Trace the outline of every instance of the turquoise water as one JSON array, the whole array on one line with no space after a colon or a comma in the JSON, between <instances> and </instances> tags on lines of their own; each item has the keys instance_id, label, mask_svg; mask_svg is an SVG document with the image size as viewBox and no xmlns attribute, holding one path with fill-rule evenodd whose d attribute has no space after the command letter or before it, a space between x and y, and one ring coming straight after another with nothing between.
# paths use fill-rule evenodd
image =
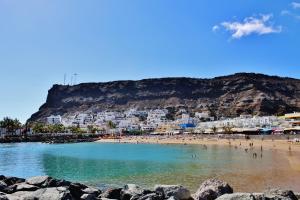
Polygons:
<instances>
[{"instance_id":1,"label":"turquoise water","mask_svg":"<svg viewBox=\"0 0 300 200\"><path fill-rule=\"evenodd\" d=\"M262 187L266 188L269 186L293 186L296 180L295 175L299 177L299 172L293 170L289 167L288 162L284 160L284 156L277 152L269 151L264 151L262 158L253 159L251 152L247 153L242 149L236 149L232 147L209 146L207 149L200 145L170 145L148 144L86 143L68 144L17 143L19 144L0 144L0 174L22 177L27 177L39 175L48 175L73 181L78 181L101 187L114 186L119 186L129 183L135 183L145 187L153 187L156 183L171 184L181 184L187 186L194 191L204 179L212 177L218 177L228 181L236 188L243 191L255 189ZM285 176L277 181L278 174Z\"/></svg>"}]
</instances>

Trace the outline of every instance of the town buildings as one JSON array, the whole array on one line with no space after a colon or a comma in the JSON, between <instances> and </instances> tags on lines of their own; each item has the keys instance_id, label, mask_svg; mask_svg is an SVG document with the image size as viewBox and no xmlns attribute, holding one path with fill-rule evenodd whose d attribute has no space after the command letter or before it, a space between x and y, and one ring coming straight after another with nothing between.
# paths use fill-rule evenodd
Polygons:
<instances>
[{"instance_id":1,"label":"town buildings","mask_svg":"<svg viewBox=\"0 0 300 200\"><path fill-rule=\"evenodd\" d=\"M77 113L67 116L52 115L47 118L47 124L63 124L65 127L76 126L86 130L92 126L103 132L117 134L123 132L141 131L156 134L179 134L184 132L187 133L204 133L208 134L213 133L222 133L226 132L231 133L262 133L267 134L276 133L280 134L290 130L296 133L300 132L300 113L291 113L281 117L271 116L258 116L244 115L234 118L223 118L216 120L210 116L208 112L197 112L192 114L183 109L180 110L174 119L168 118L168 110L164 109L142 110L131 109L124 111L106 111L95 113Z\"/></svg>"}]
</instances>

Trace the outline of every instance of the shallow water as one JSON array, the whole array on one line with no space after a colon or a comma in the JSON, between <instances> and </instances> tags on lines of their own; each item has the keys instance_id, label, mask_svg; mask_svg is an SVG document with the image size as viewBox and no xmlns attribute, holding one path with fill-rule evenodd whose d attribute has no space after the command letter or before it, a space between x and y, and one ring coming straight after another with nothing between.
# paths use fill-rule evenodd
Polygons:
<instances>
[{"instance_id":1,"label":"shallow water","mask_svg":"<svg viewBox=\"0 0 300 200\"><path fill-rule=\"evenodd\" d=\"M78 181L101 187L114 186L119 186L129 183L135 183L144 187L152 188L156 183L165 184L181 184L188 187L193 191L196 190L200 183L207 178L218 177L227 181L233 186L236 191L261 191L270 187L284 187L300 191L300 172L291 167L289 160L300 155L295 154L285 155L281 152L271 151L263 151L262 158L258 152L258 157L254 159L251 151L247 153L242 149L232 147L212 146L205 148L200 145L171 145L149 144L86 143L70 144L17 143L19 144L0 144L0 174L22 177L28 177L38 175L48 175L73 181Z\"/></svg>"}]
</instances>

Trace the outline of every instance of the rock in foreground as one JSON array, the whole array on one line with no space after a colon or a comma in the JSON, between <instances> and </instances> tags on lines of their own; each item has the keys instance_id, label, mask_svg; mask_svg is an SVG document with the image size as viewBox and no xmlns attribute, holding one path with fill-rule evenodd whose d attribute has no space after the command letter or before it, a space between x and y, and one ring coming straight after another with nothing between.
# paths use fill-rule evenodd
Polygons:
<instances>
[{"instance_id":1,"label":"rock in foreground","mask_svg":"<svg viewBox=\"0 0 300 200\"><path fill-rule=\"evenodd\" d=\"M223 181L216 179L208 179L200 185L199 189L197 191L193 196L195 200L212 200L217 198L223 195L224 194L229 194L233 193L233 189L229 186L229 184Z\"/></svg>"},{"instance_id":2,"label":"rock in foreground","mask_svg":"<svg viewBox=\"0 0 300 200\"><path fill-rule=\"evenodd\" d=\"M179 185L156 185L153 190L146 190L134 184L128 184L121 188L111 188L102 193L99 189L90 187L80 183L72 183L68 181L55 179L48 176L33 177L26 180L14 177L6 177L0 175L0 200L114 200L193 200L188 189ZM298 200L297 196L292 191L275 189L267 191L263 193L233 193L233 189L226 182L215 179L209 179L201 184L201 185L197 192L193 195L195 200L275 200Z\"/></svg>"}]
</instances>

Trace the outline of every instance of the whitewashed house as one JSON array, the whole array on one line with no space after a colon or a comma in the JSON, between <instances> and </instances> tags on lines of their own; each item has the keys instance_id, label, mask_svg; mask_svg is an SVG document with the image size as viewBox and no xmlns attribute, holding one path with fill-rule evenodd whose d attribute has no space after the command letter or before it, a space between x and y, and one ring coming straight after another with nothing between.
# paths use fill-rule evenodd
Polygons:
<instances>
[{"instance_id":1,"label":"whitewashed house","mask_svg":"<svg viewBox=\"0 0 300 200\"><path fill-rule=\"evenodd\" d=\"M147 120L147 124L149 125L153 125L157 127L158 126L163 123L166 123L167 121L166 117L167 111L168 110L155 109L157 110L152 110L148 112Z\"/></svg>"}]
</instances>

